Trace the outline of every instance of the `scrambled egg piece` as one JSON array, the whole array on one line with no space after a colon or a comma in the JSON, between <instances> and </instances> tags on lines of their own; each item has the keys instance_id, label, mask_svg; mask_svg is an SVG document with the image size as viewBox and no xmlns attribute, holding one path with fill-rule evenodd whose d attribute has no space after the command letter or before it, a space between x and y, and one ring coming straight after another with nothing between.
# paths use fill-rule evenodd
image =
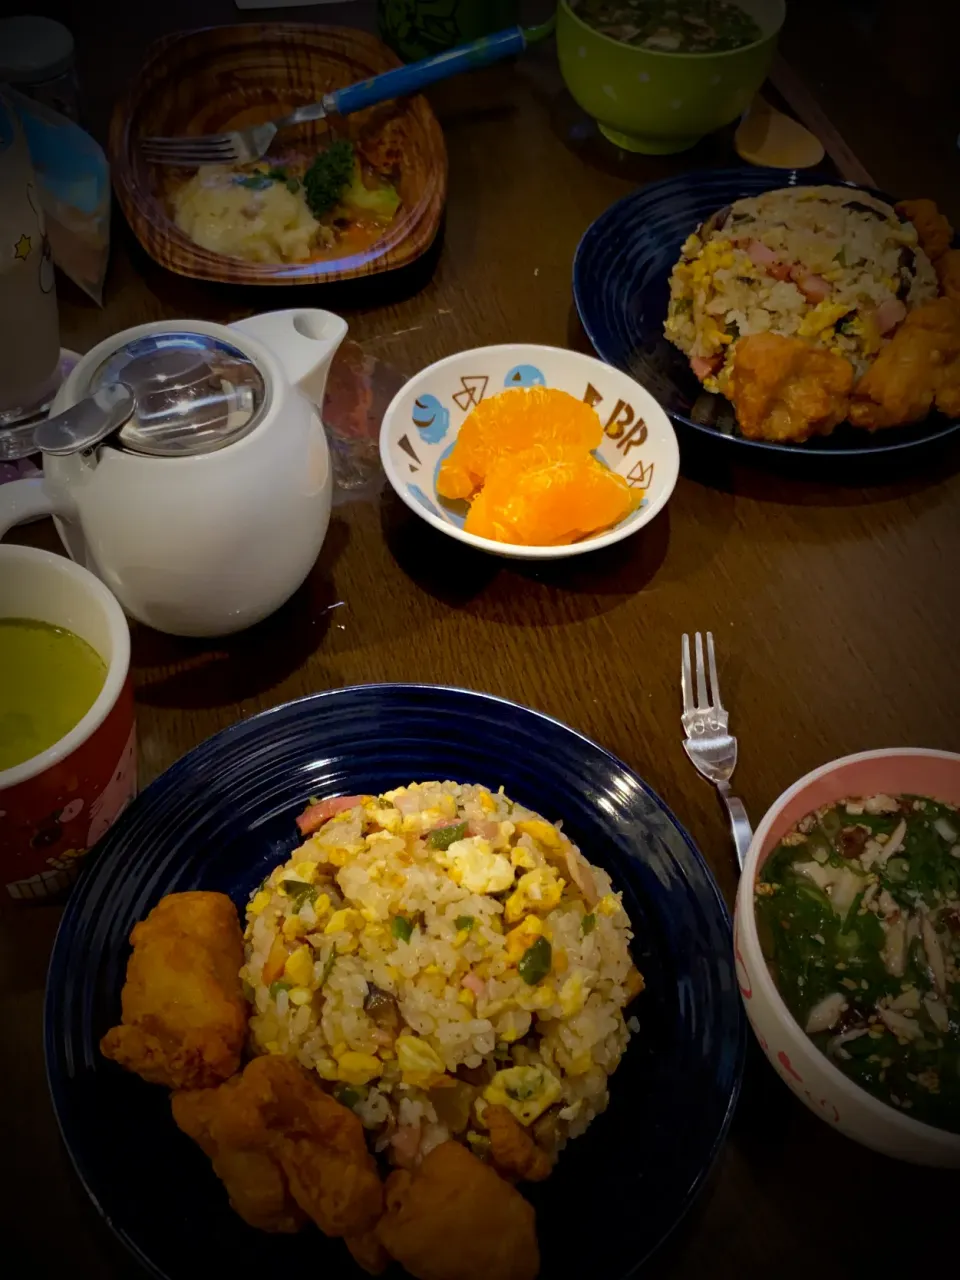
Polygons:
<instances>
[{"instance_id":1,"label":"scrambled egg piece","mask_svg":"<svg viewBox=\"0 0 960 1280\"><path fill-rule=\"evenodd\" d=\"M394 1046L404 1083L417 1086L423 1086L435 1076L445 1072L445 1064L430 1044L414 1035L404 1034L399 1036Z\"/></svg>"},{"instance_id":2,"label":"scrambled egg piece","mask_svg":"<svg viewBox=\"0 0 960 1280\"><path fill-rule=\"evenodd\" d=\"M525 952L543 932L543 925L540 918L532 914L526 917L524 921L506 935L505 939L507 960L515 966Z\"/></svg>"},{"instance_id":3,"label":"scrambled egg piece","mask_svg":"<svg viewBox=\"0 0 960 1280\"><path fill-rule=\"evenodd\" d=\"M801 321L798 331L800 337L816 337L832 327L851 310L849 303L831 302L827 300L816 305Z\"/></svg>"},{"instance_id":4,"label":"scrambled egg piece","mask_svg":"<svg viewBox=\"0 0 960 1280\"><path fill-rule=\"evenodd\" d=\"M482 1094L488 1104L505 1106L524 1126L529 1126L561 1096L562 1088L560 1081L544 1066L518 1066L498 1071Z\"/></svg>"},{"instance_id":5,"label":"scrambled egg piece","mask_svg":"<svg viewBox=\"0 0 960 1280\"><path fill-rule=\"evenodd\" d=\"M314 963L311 948L306 945L302 945L289 956L284 967L284 976L296 986L301 987L308 987L312 984Z\"/></svg>"},{"instance_id":6,"label":"scrambled egg piece","mask_svg":"<svg viewBox=\"0 0 960 1280\"><path fill-rule=\"evenodd\" d=\"M542 820L528 820L517 823L517 830L530 836L541 844L549 848L559 848L561 843L560 834L552 825Z\"/></svg>"},{"instance_id":7,"label":"scrambled egg piece","mask_svg":"<svg viewBox=\"0 0 960 1280\"><path fill-rule=\"evenodd\" d=\"M272 181L257 190L239 180L253 175L238 173L229 166L204 165L174 193L173 199L175 223L196 244L210 251L255 262L304 262L317 256L321 227L310 211L301 190L291 193L283 182Z\"/></svg>"},{"instance_id":8,"label":"scrambled egg piece","mask_svg":"<svg viewBox=\"0 0 960 1280\"><path fill-rule=\"evenodd\" d=\"M352 1051L347 1051L339 1056L337 1060L337 1076L340 1081L351 1085L362 1086L379 1077L383 1069L383 1065L377 1057L364 1053Z\"/></svg>"},{"instance_id":9,"label":"scrambled egg piece","mask_svg":"<svg viewBox=\"0 0 960 1280\"><path fill-rule=\"evenodd\" d=\"M529 911L549 912L559 904L563 887L565 882L557 877L549 867L541 867L529 871L520 877L516 890L508 899L505 906L505 917L508 923L514 923L519 920Z\"/></svg>"},{"instance_id":10,"label":"scrambled egg piece","mask_svg":"<svg viewBox=\"0 0 960 1280\"><path fill-rule=\"evenodd\" d=\"M481 837L469 837L451 844L446 853L446 858L452 877L471 893L484 894L501 892L513 884L515 872L511 861L505 856L494 852L489 841Z\"/></svg>"}]
</instances>

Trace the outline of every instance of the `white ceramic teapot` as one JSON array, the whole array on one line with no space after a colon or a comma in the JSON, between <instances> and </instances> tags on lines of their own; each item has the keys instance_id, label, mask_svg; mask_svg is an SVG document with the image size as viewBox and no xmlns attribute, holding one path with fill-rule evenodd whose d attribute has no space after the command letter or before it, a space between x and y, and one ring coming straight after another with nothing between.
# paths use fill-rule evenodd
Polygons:
<instances>
[{"instance_id":1,"label":"white ceramic teapot","mask_svg":"<svg viewBox=\"0 0 960 1280\"><path fill-rule=\"evenodd\" d=\"M80 361L57 395L52 414L67 410L100 388L123 382L133 390L137 405L132 423L98 447L66 456L45 456L43 479L24 479L0 486L0 536L18 522L50 513L70 556L102 578L130 616L161 631L184 636L223 635L246 628L275 611L301 585L316 560L328 526L332 493L331 463L319 410L331 361L348 328L343 319L322 310L301 309L258 315L226 326L198 321L165 321L131 328L99 344Z\"/></svg>"}]
</instances>

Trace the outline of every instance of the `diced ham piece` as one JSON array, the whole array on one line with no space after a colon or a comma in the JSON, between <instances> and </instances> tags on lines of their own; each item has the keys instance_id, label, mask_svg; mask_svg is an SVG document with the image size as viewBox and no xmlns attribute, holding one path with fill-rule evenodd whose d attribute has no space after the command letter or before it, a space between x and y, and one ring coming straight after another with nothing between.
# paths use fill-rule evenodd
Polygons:
<instances>
[{"instance_id":1,"label":"diced ham piece","mask_svg":"<svg viewBox=\"0 0 960 1280\"><path fill-rule=\"evenodd\" d=\"M892 298L885 301L877 307L874 313L874 320L881 335L886 335L898 326L906 317L907 310L903 302L898 299Z\"/></svg>"},{"instance_id":2,"label":"diced ham piece","mask_svg":"<svg viewBox=\"0 0 960 1280\"><path fill-rule=\"evenodd\" d=\"M809 302L816 304L826 300L831 294L831 285L822 277L799 266L791 268L790 276Z\"/></svg>"},{"instance_id":3,"label":"diced ham piece","mask_svg":"<svg viewBox=\"0 0 960 1280\"><path fill-rule=\"evenodd\" d=\"M499 823L492 820L482 820L472 819L468 824L468 835L472 837L479 837L489 840L495 839L499 831Z\"/></svg>"},{"instance_id":4,"label":"diced ham piece","mask_svg":"<svg viewBox=\"0 0 960 1280\"><path fill-rule=\"evenodd\" d=\"M758 240L753 240L748 245L746 251L752 262L765 271L767 275L783 282L791 278L791 266L780 261L774 251L762 242Z\"/></svg>"},{"instance_id":5,"label":"diced ham piece","mask_svg":"<svg viewBox=\"0 0 960 1280\"><path fill-rule=\"evenodd\" d=\"M478 976L472 973L467 973L462 980L461 985L473 993L479 999L485 995L486 991L486 983Z\"/></svg>"},{"instance_id":6,"label":"diced ham piece","mask_svg":"<svg viewBox=\"0 0 960 1280\"><path fill-rule=\"evenodd\" d=\"M754 264L760 267L767 268L779 262L776 253L761 241L754 239L747 246L746 252Z\"/></svg>"},{"instance_id":7,"label":"diced ham piece","mask_svg":"<svg viewBox=\"0 0 960 1280\"><path fill-rule=\"evenodd\" d=\"M696 356L690 358L690 366L695 376L702 382L707 377L716 372L720 367L722 363L722 356L717 355L713 357L702 357Z\"/></svg>"},{"instance_id":8,"label":"diced ham piece","mask_svg":"<svg viewBox=\"0 0 960 1280\"><path fill-rule=\"evenodd\" d=\"M360 804L364 799L363 795L331 798L309 806L296 820L299 829L302 835L306 837L314 833L326 822L332 817L341 812L351 809Z\"/></svg>"}]
</instances>

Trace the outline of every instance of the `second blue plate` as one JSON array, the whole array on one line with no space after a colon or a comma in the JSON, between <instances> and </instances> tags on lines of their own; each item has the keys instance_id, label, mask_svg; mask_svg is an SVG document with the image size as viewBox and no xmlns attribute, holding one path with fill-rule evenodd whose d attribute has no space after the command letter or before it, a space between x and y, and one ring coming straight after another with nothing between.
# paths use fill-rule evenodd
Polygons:
<instances>
[{"instance_id":1,"label":"second blue plate","mask_svg":"<svg viewBox=\"0 0 960 1280\"><path fill-rule=\"evenodd\" d=\"M601 359L633 376L649 390L680 426L753 456L783 455L856 458L892 454L930 444L959 429L960 422L934 413L921 424L871 433L841 425L832 435L797 444L744 439L737 431L732 407L723 397L706 392L691 371L685 356L662 335L669 297L669 277L686 238L704 219L733 201L790 185L851 185L825 174L746 167L727 170L691 172L644 186L608 208L586 231L576 253L573 282L575 303L585 331ZM892 203L891 197L875 190L873 194Z\"/></svg>"},{"instance_id":2,"label":"second blue plate","mask_svg":"<svg viewBox=\"0 0 960 1280\"><path fill-rule=\"evenodd\" d=\"M734 972L729 917L708 868L670 812L630 769L596 745L554 720L487 695L428 686L388 685L341 689L280 707L230 727L185 756L142 794L108 834L68 903L53 953L46 1003L45 1036L49 1083L62 1134L79 1175L106 1221L154 1277L171 1280L201 1275L361 1275L341 1243L309 1230L290 1238L255 1232L230 1210L225 1193L201 1153L172 1123L167 1092L126 1073L99 1055L99 1038L118 1020L130 930L168 892L200 888L226 892L241 909L251 890L295 846L295 819L307 796L380 791L415 780L438 778L485 783L563 823L587 857L609 869L634 925L634 956L648 983L633 1009L641 1024L611 1082L612 1104L583 1137L568 1145L551 1180L528 1189L537 1211L544 1280L578 1273L610 1280L631 1275L676 1226L691 1204L720 1148L731 1118L742 1072L744 1025Z\"/></svg>"}]
</instances>

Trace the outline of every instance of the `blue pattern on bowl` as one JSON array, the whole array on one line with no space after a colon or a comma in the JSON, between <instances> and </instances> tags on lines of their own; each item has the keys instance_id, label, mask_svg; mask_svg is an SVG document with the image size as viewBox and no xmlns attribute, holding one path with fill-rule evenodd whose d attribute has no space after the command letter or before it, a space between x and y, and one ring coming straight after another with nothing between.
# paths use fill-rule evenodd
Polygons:
<instances>
[{"instance_id":1,"label":"blue pattern on bowl","mask_svg":"<svg viewBox=\"0 0 960 1280\"><path fill-rule=\"evenodd\" d=\"M648 982L633 1010L642 1025L612 1080L610 1111L566 1150L549 1182L526 1189L537 1208L544 1280L572 1274L625 1278L667 1237L692 1203L721 1145L733 1112L742 1071L744 1027L734 971L729 916L705 863L663 802L625 765L569 728L530 710L486 695L429 686L382 685L336 690L279 707L232 726L189 753L144 791L108 834L68 903L51 960L45 1016L48 1081L64 1140L86 1189L112 1228L152 1274L165 1280L196 1275L311 1274L317 1269L358 1276L342 1245L309 1231L293 1238L258 1234L233 1214L207 1160L172 1124L167 1092L124 1072L99 1055L99 1037L118 1020L130 929L168 892L200 888L227 892L241 908L254 886L296 845L294 820L307 796L379 791L412 779L447 777L497 786L563 824L589 857L610 869L635 927L634 955Z\"/></svg>"},{"instance_id":2,"label":"blue pattern on bowl","mask_svg":"<svg viewBox=\"0 0 960 1280\"><path fill-rule=\"evenodd\" d=\"M795 445L749 440L735 433L734 411L725 399L705 392L689 368L686 357L662 335L669 297L669 278L685 239L703 220L732 201L786 186L830 184L852 186L826 174L748 167L736 169L687 173L642 187L611 206L588 228L576 252L573 276L574 297L581 322L600 358L634 377L657 398L675 422L699 434L755 454L857 456L885 454L926 444L960 428L960 423L935 413L921 424L871 434L843 425L830 436ZM881 199L893 202L890 196L874 190Z\"/></svg>"}]
</instances>

